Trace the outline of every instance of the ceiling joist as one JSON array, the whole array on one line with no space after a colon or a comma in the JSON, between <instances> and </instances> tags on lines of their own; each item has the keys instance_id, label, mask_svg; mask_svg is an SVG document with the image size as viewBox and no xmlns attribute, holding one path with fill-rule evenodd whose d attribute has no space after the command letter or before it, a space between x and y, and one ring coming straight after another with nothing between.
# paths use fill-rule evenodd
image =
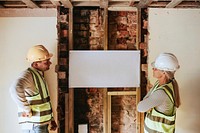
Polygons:
<instances>
[{"instance_id":1,"label":"ceiling joist","mask_svg":"<svg viewBox=\"0 0 200 133\"><path fill-rule=\"evenodd\" d=\"M149 6L153 1L154 0L140 0L137 6L139 8L145 8Z\"/></svg>"},{"instance_id":2,"label":"ceiling joist","mask_svg":"<svg viewBox=\"0 0 200 133\"><path fill-rule=\"evenodd\" d=\"M121 8L123 8L129 10L129 7L142 8L154 7L163 8L200 8L200 0L0 0L0 9L13 8L14 10L14 8L18 9L27 8L33 9L34 8L56 8L59 6L63 6L66 8L71 8L81 6L83 7L86 6L90 7L95 6L93 7L107 8L121 10Z\"/></svg>"},{"instance_id":3,"label":"ceiling joist","mask_svg":"<svg viewBox=\"0 0 200 133\"><path fill-rule=\"evenodd\" d=\"M173 8L180 4L183 0L172 0L167 6L166 4L166 8Z\"/></svg>"},{"instance_id":4,"label":"ceiling joist","mask_svg":"<svg viewBox=\"0 0 200 133\"><path fill-rule=\"evenodd\" d=\"M71 2L68 0L60 0L60 1L63 5L65 8L72 8L73 7Z\"/></svg>"},{"instance_id":5,"label":"ceiling joist","mask_svg":"<svg viewBox=\"0 0 200 133\"><path fill-rule=\"evenodd\" d=\"M21 1L27 5L27 7L32 8L39 8L35 3L30 0L23 0Z\"/></svg>"},{"instance_id":6,"label":"ceiling joist","mask_svg":"<svg viewBox=\"0 0 200 133\"><path fill-rule=\"evenodd\" d=\"M100 0L100 7L103 8L108 8L108 0Z\"/></svg>"}]
</instances>

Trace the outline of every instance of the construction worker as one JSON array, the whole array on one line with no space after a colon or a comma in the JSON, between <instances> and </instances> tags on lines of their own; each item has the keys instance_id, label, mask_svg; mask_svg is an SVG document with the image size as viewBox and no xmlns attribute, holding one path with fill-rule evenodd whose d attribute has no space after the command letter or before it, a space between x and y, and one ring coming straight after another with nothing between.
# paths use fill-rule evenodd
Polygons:
<instances>
[{"instance_id":1,"label":"construction worker","mask_svg":"<svg viewBox=\"0 0 200 133\"><path fill-rule=\"evenodd\" d=\"M158 79L157 80L154 85L144 98L143 100L138 103L137 110L140 112L146 112L146 114L144 124L144 132L147 133L174 133L175 131L175 126L176 110L180 105L180 100L179 89L178 84L174 76L176 71L180 67L177 59L176 56L170 53L162 53L156 58L155 62L152 63L153 71L153 77Z\"/></svg>"},{"instance_id":2,"label":"construction worker","mask_svg":"<svg viewBox=\"0 0 200 133\"><path fill-rule=\"evenodd\" d=\"M31 62L31 67L30 67L23 72L22 73L15 81L12 85L10 89L10 91L12 98L16 103L18 107L18 112L19 124L21 125L22 131L24 133L49 133L48 129L48 125L50 125L50 130L56 130L57 126L56 122L54 120L52 111L52 107L50 102L50 98L47 84L44 78L44 72L48 70L49 70L51 64L50 58L54 55L50 53L49 53L47 49L42 45L36 45L29 49L27 56L27 61Z\"/></svg>"}]
</instances>

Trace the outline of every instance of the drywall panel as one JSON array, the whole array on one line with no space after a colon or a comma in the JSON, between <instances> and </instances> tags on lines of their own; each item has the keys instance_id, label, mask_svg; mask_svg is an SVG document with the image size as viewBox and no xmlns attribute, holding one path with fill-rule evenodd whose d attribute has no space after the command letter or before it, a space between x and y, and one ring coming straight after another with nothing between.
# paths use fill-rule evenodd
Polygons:
<instances>
[{"instance_id":1,"label":"drywall panel","mask_svg":"<svg viewBox=\"0 0 200 133\"><path fill-rule=\"evenodd\" d=\"M198 133L200 130L200 121L199 123L200 115L199 111L200 109L200 103L199 105L200 98L199 93L200 95L200 89L199 85L200 77L200 64L199 60L200 54L200 9L155 9L151 8L153 9L149 9L149 54L149 64L153 61L159 53L164 52L170 52L174 53L177 57L180 63L180 69L176 73L175 77L179 84L180 88L180 92L182 104L178 109L177 114L176 133ZM156 80L152 76L151 66L149 66L149 76L152 83Z\"/></svg>"},{"instance_id":2,"label":"drywall panel","mask_svg":"<svg viewBox=\"0 0 200 133\"><path fill-rule=\"evenodd\" d=\"M140 85L140 51L70 51L69 60L69 85L71 88L88 87L97 87L101 88L106 87L139 87Z\"/></svg>"},{"instance_id":3,"label":"drywall panel","mask_svg":"<svg viewBox=\"0 0 200 133\"><path fill-rule=\"evenodd\" d=\"M49 71L45 72L45 76L49 85L50 93L51 97L55 120L57 120L57 115L56 111L57 105L57 74L55 71L55 66L57 63L57 31L56 27L57 21L57 17L34 17L28 16L30 17L0 17L0 60L1 64L0 69L1 76L0 77L0 109L1 110L0 117L0 133L21 133L20 127L18 123L17 112L17 106L11 98L9 92L9 88L11 84L23 70L27 69L31 64L26 61L26 55L29 48L36 44L41 44L45 45L48 50L54 54L51 60L52 64ZM50 131L50 133L54 133L58 131Z\"/></svg>"}]
</instances>

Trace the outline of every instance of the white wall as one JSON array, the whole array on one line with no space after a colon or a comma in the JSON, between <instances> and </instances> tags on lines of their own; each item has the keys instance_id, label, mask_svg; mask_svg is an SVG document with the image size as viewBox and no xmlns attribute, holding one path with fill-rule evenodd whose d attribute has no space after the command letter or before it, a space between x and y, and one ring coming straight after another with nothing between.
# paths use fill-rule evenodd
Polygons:
<instances>
[{"instance_id":1,"label":"white wall","mask_svg":"<svg viewBox=\"0 0 200 133\"><path fill-rule=\"evenodd\" d=\"M50 93L53 106L54 112L56 111L57 103L57 75L55 72L55 66L57 63L57 30L56 28L57 20L56 16L52 17L0 17L0 63L1 61L0 72L1 75L0 80L0 133L20 133L20 128L18 124L17 115L17 108L15 104L12 100L9 93L9 88L12 82L19 74L23 70L30 66L30 64L26 62L26 54L28 49L34 45L40 43L45 45L49 51L53 53L54 55L51 61L53 63L49 71L45 73L47 80L49 83ZM55 119L58 118L55 112Z\"/></svg>"},{"instance_id":2,"label":"white wall","mask_svg":"<svg viewBox=\"0 0 200 133\"><path fill-rule=\"evenodd\" d=\"M199 59L200 55L200 9L165 9L149 9L149 31L150 35L149 36L149 64L153 61L158 54L162 52L171 52L175 54L179 60L180 64L180 70L177 71L175 77L179 83L182 104L180 108L178 108L177 117L176 133L199 133L200 129L200 121L199 123L200 115L200 102L199 104L200 98L200 84L199 86L200 78L200 63ZM149 65L149 77L152 83L156 80L152 78L152 73L151 66Z\"/></svg>"}]
</instances>

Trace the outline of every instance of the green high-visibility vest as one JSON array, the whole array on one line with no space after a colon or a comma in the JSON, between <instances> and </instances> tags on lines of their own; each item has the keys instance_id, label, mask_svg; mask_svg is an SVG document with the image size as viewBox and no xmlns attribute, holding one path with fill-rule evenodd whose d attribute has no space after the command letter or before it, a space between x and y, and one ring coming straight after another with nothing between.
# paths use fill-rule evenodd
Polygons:
<instances>
[{"instance_id":1,"label":"green high-visibility vest","mask_svg":"<svg viewBox=\"0 0 200 133\"><path fill-rule=\"evenodd\" d=\"M156 110L156 107L151 110L152 111L147 112L145 119L145 123L144 128L145 126L144 132L147 133L174 133L175 131L175 125L176 109L174 105L174 92L172 82L170 82L170 83L160 87L156 87L157 85L153 86L155 87L151 93L155 92L155 91L160 89L164 90L167 95L168 95L174 108L173 107L171 111L172 113L171 115L167 115L163 113Z\"/></svg>"},{"instance_id":2,"label":"green high-visibility vest","mask_svg":"<svg viewBox=\"0 0 200 133\"><path fill-rule=\"evenodd\" d=\"M36 95L32 96L26 96L26 98L30 105L33 116L29 118L27 117L23 117L20 115L20 111L18 114L19 118L19 123L32 123L41 124L50 121L52 118L52 108L51 106L49 94L47 84L46 86L46 82L43 77L39 72L32 68L28 68L28 71L30 71L33 77L34 82L37 90L38 90L38 93Z\"/></svg>"}]
</instances>

